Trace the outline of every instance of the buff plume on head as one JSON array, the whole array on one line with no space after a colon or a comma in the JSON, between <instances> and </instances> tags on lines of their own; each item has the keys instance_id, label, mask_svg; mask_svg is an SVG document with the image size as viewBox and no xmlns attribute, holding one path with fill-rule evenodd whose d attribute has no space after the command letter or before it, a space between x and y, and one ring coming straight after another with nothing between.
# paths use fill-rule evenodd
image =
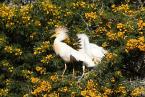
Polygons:
<instances>
[{"instance_id":1,"label":"buff plume on head","mask_svg":"<svg viewBox=\"0 0 145 97\"><path fill-rule=\"evenodd\" d=\"M67 28L63 26L60 26L55 29L55 33L60 34L60 33L64 33L68 32L68 29Z\"/></svg>"}]
</instances>

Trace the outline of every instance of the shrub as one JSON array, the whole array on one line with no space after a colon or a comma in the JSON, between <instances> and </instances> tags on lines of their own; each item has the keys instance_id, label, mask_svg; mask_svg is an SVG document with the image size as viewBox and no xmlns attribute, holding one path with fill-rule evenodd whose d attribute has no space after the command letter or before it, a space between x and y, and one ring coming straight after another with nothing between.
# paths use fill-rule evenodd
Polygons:
<instances>
[{"instance_id":1,"label":"shrub","mask_svg":"<svg viewBox=\"0 0 145 97\"><path fill-rule=\"evenodd\" d=\"M145 29L144 6L137 8L133 6L132 2L126 1L121 3L117 0L114 4L114 0L111 2L102 1L72 0L63 1L57 0L41 0L33 3L22 5L16 4L10 5L3 3L0 4L0 27L1 31L0 36L0 83L0 96L9 96L13 97L20 96L27 97L32 96L55 97L59 96L64 97L74 96L109 97L115 96L116 97L126 97L131 96L135 97L145 95L145 89L139 81L138 85L132 85L129 80L130 79L132 80L138 77L142 79L145 77L145 42L144 33ZM54 28L62 25L68 27L71 40L67 43L76 48L79 46L74 46L77 33L85 33L90 36L90 41L99 45L103 47L108 50L108 53L102 61L97 67L96 70L90 71L84 77L79 83L77 78L71 77L72 64L69 65L70 67L66 74L64 78L61 77L63 66L64 68L64 62L53 52L52 46L54 39L50 38L53 33ZM78 76L82 72L80 63L75 63Z\"/></svg>"}]
</instances>

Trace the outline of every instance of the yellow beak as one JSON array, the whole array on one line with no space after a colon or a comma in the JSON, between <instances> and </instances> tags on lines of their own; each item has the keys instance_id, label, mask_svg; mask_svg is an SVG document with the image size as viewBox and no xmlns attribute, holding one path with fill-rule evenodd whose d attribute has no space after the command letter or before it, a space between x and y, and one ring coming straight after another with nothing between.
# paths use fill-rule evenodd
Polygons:
<instances>
[{"instance_id":1,"label":"yellow beak","mask_svg":"<svg viewBox=\"0 0 145 97\"><path fill-rule=\"evenodd\" d=\"M56 33L54 34L49 38L52 38L56 37L57 34Z\"/></svg>"}]
</instances>

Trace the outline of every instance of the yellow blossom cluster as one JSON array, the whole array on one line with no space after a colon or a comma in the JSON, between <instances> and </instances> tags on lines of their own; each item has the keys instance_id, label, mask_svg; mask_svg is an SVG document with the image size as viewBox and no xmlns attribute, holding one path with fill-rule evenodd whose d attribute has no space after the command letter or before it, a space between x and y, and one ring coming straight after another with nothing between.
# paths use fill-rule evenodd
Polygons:
<instances>
[{"instance_id":1,"label":"yellow blossom cluster","mask_svg":"<svg viewBox=\"0 0 145 97\"><path fill-rule=\"evenodd\" d=\"M34 32L32 33L31 33L29 37L33 40L36 36L37 34L38 33Z\"/></svg>"},{"instance_id":2,"label":"yellow blossom cluster","mask_svg":"<svg viewBox=\"0 0 145 97\"><path fill-rule=\"evenodd\" d=\"M65 16L69 16L73 14L72 12L68 11L66 11L64 15Z\"/></svg>"},{"instance_id":3,"label":"yellow blossom cluster","mask_svg":"<svg viewBox=\"0 0 145 97\"><path fill-rule=\"evenodd\" d=\"M131 93L131 96L134 97L140 97L142 95L140 94L145 95L145 88L143 87L137 87L134 89L133 90Z\"/></svg>"},{"instance_id":4,"label":"yellow blossom cluster","mask_svg":"<svg viewBox=\"0 0 145 97\"><path fill-rule=\"evenodd\" d=\"M13 54L17 56L23 55L22 54L22 50L19 48L15 48L11 46L5 46L4 51L8 53Z\"/></svg>"},{"instance_id":5,"label":"yellow blossom cluster","mask_svg":"<svg viewBox=\"0 0 145 97\"><path fill-rule=\"evenodd\" d=\"M0 96L2 97L4 97L9 96L7 95L9 90L7 89L1 89L0 87Z\"/></svg>"},{"instance_id":6,"label":"yellow blossom cluster","mask_svg":"<svg viewBox=\"0 0 145 97\"><path fill-rule=\"evenodd\" d=\"M34 95L36 96L43 92L48 92L49 93L52 88L51 83L47 81L43 80L39 82L38 81L38 86L34 89L35 90L31 92L33 96Z\"/></svg>"},{"instance_id":7,"label":"yellow blossom cluster","mask_svg":"<svg viewBox=\"0 0 145 97\"><path fill-rule=\"evenodd\" d=\"M89 21L93 21L97 19L97 17L96 12L87 12L89 13L85 13L85 18Z\"/></svg>"},{"instance_id":8,"label":"yellow blossom cluster","mask_svg":"<svg viewBox=\"0 0 145 97\"><path fill-rule=\"evenodd\" d=\"M54 91L55 92L52 92L48 94L43 95L43 97L60 97L59 93L58 93Z\"/></svg>"},{"instance_id":9,"label":"yellow blossom cluster","mask_svg":"<svg viewBox=\"0 0 145 97\"><path fill-rule=\"evenodd\" d=\"M38 73L42 74L46 73L46 68L38 66L35 67L37 68L35 68L37 72L40 72Z\"/></svg>"},{"instance_id":10,"label":"yellow blossom cluster","mask_svg":"<svg viewBox=\"0 0 145 97\"><path fill-rule=\"evenodd\" d=\"M34 5L29 4L28 5L22 6L21 5L20 10L22 21L23 23L28 24L30 22L30 18L29 13L31 10L33 6Z\"/></svg>"},{"instance_id":11,"label":"yellow blossom cluster","mask_svg":"<svg viewBox=\"0 0 145 97\"><path fill-rule=\"evenodd\" d=\"M122 72L118 70L118 71L115 72L115 76L118 77L122 77Z\"/></svg>"},{"instance_id":12,"label":"yellow blossom cluster","mask_svg":"<svg viewBox=\"0 0 145 97\"><path fill-rule=\"evenodd\" d=\"M49 55L43 57L41 61L43 63L47 63L48 64L53 57L50 53Z\"/></svg>"},{"instance_id":13,"label":"yellow blossom cluster","mask_svg":"<svg viewBox=\"0 0 145 97\"><path fill-rule=\"evenodd\" d=\"M141 51L145 51L145 39L143 35L142 37L140 37L136 39L129 39L126 44L126 48L125 51L127 52L136 48L137 48Z\"/></svg>"},{"instance_id":14,"label":"yellow blossom cluster","mask_svg":"<svg viewBox=\"0 0 145 97\"><path fill-rule=\"evenodd\" d=\"M109 40L114 40L114 41L118 39L123 39L125 36L125 32L120 31L116 33L114 33L110 31L111 32L107 32L106 35L107 36Z\"/></svg>"},{"instance_id":15,"label":"yellow blossom cluster","mask_svg":"<svg viewBox=\"0 0 145 97\"><path fill-rule=\"evenodd\" d=\"M103 46L104 48L108 46L107 42L105 42L102 44L102 48Z\"/></svg>"},{"instance_id":16,"label":"yellow blossom cluster","mask_svg":"<svg viewBox=\"0 0 145 97\"><path fill-rule=\"evenodd\" d=\"M22 75L23 73L24 77L29 79L32 73L30 70L25 70L27 69L23 70L22 71Z\"/></svg>"},{"instance_id":17,"label":"yellow blossom cluster","mask_svg":"<svg viewBox=\"0 0 145 97\"><path fill-rule=\"evenodd\" d=\"M115 83L115 81L116 81L114 77L113 77L109 80L113 83Z\"/></svg>"},{"instance_id":18,"label":"yellow blossom cluster","mask_svg":"<svg viewBox=\"0 0 145 97\"><path fill-rule=\"evenodd\" d=\"M103 97L107 97L113 93L112 89L105 87L104 90Z\"/></svg>"},{"instance_id":19,"label":"yellow blossom cluster","mask_svg":"<svg viewBox=\"0 0 145 97\"><path fill-rule=\"evenodd\" d=\"M104 27L99 27L96 29L96 33L100 33L107 32L107 29Z\"/></svg>"},{"instance_id":20,"label":"yellow blossom cluster","mask_svg":"<svg viewBox=\"0 0 145 97\"><path fill-rule=\"evenodd\" d=\"M117 6L113 4L111 7L112 7L112 11L115 12L121 12L125 13L129 15L133 14L133 13L132 9L131 11L128 4L122 4L119 6Z\"/></svg>"},{"instance_id":21,"label":"yellow blossom cluster","mask_svg":"<svg viewBox=\"0 0 145 97\"><path fill-rule=\"evenodd\" d=\"M97 85L93 80L89 80L88 79L87 84L85 89L81 91L81 95L85 97L102 97L99 95L101 95L97 89L96 91Z\"/></svg>"},{"instance_id":22,"label":"yellow blossom cluster","mask_svg":"<svg viewBox=\"0 0 145 97\"><path fill-rule=\"evenodd\" d=\"M120 23L118 23L117 26L118 29L122 29L124 26L124 24Z\"/></svg>"},{"instance_id":23,"label":"yellow blossom cluster","mask_svg":"<svg viewBox=\"0 0 145 97\"><path fill-rule=\"evenodd\" d=\"M8 60L2 60L1 62L1 66L2 66L8 69L9 72L12 72L14 68L9 62Z\"/></svg>"},{"instance_id":24,"label":"yellow blossom cluster","mask_svg":"<svg viewBox=\"0 0 145 97\"><path fill-rule=\"evenodd\" d=\"M138 30L142 30L145 26L145 22L141 19L139 19L137 24L138 26Z\"/></svg>"},{"instance_id":25,"label":"yellow blossom cluster","mask_svg":"<svg viewBox=\"0 0 145 97\"><path fill-rule=\"evenodd\" d=\"M22 96L24 97L29 97L29 94L25 94L25 95Z\"/></svg>"},{"instance_id":26,"label":"yellow blossom cluster","mask_svg":"<svg viewBox=\"0 0 145 97\"><path fill-rule=\"evenodd\" d=\"M111 32L107 32L106 35L107 36L109 40L116 40L116 33Z\"/></svg>"},{"instance_id":27,"label":"yellow blossom cluster","mask_svg":"<svg viewBox=\"0 0 145 97\"><path fill-rule=\"evenodd\" d=\"M15 8L10 6L4 5L6 4L1 4L0 7L0 17L6 18L5 17L9 20L15 15Z\"/></svg>"},{"instance_id":28,"label":"yellow blossom cluster","mask_svg":"<svg viewBox=\"0 0 145 97\"><path fill-rule=\"evenodd\" d=\"M36 27L40 27L41 25L41 24L40 20L36 20L35 19L34 24Z\"/></svg>"},{"instance_id":29,"label":"yellow blossom cluster","mask_svg":"<svg viewBox=\"0 0 145 97\"><path fill-rule=\"evenodd\" d=\"M16 13L16 8L12 6L8 6L4 4L3 3L0 7L0 17L2 17L4 21L5 19L6 21L6 27L9 27L10 29L14 26L14 22L12 22L13 17L16 16L15 11Z\"/></svg>"},{"instance_id":30,"label":"yellow blossom cluster","mask_svg":"<svg viewBox=\"0 0 145 97\"><path fill-rule=\"evenodd\" d=\"M58 89L58 91L66 93L67 91L68 93L68 89L69 90L67 86L63 87L62 87Z\"/></svg>"},{"instance_id":31,"label":"yellow blossom cluster","mask_svg":"<svg viewBox=\"0 0 145 97\"><path fill-rule=\"evenodd\" d=\"M124 36L125 32L118 32L117 35L117 37L122 39L126 36L125 35Z\"/></svg>"},{"instance_id":32,"label":"yellow blossom cluster","mask_svg":"<svg viewBox=\"0 0 145 97\"><path fill-rule=\"evenodd\" d=\"M50 76L50 80L51 80L55 82L58 80L58 76L59 75L55 74Z\"/></svg>"},{"instance_id":33,"label":"yellow blossom cluster","mask_svg":"<svg viewBox=\"0 0 145 97\"><path fill-rule=\"evenodd\" d=\"M117 93L119 93L125 96L127 93L126 87L121 84L120 84L115 91Z\"/></svg>"},{"instance_id":34,"label":"yellow blossom cluster","mask_svg":"<svg viewBox=\"0 0 145 97\"><path fill-rule=\"evenodd\" d=\"M107 53L105 57L107 60L108 61L114 60L117 55L118 54L112 53Z\"/></svg>"},{"instance_id":35,"label":"yellow blossom cluster","mask_svg":"<svg viewBox=\"0 0 145 97\"><path fill-rule=\"evenodd\" d=\"M31 81L32 83L36 83L39 82L40 79L35 77L31 77Z\"/></svg>"},{"instance_id":36,"label":"yellow blossom cluster","mask_svg":"<svg viewBox=\"0 0 145 97\"><path fill-rule=\"evenodd\" d=\"M49 43L50 45L49 41L45 41L41 43L43 44L39 45L41 46L39 47L34 48L34 55L36 55L40 54L44 52L49 48Z\"/></svg>"},{"instance_id":37,"label":"yellow blossom cluster","mask_svg":"<svg viewBox=\"0 0 145 97\"><path fill-rule=\"evenodd\" d=\"M54 15L58 15L59 11L58 13L57 7L48 1L43 2L41 3L43 11L47 12L45 13L47 14L52 13Z\"/></svg>"},{"instance_id":38,"label":"yellow blossom cluster","mask_svg":"<svg viewBox=\"0 0 145 97\"><path fill-rule=\"evenodd\" d=\"M85 8L86 6L86 2L81 1L77 1L79 2L73 3L73 8Z\"/></svg>"},{"instance_id":39,"label":"yellow blossom cluster","mask_svg":"<svg viewBox=\"0 0 145 97\"><path fill-rule=\"evenodd\" d=\"M0 34L0 45L2 45L6 43L6 37Z\"/></svg>"},{"instance_id":40,"label":"yellow blossom cluster","mask_svg":"<svg viewBox=\"0 0 145 97\"><path fill-rule=\"evenodd\" d=\"M8 80L5 80L6 85L10 85L13 81L10 79L6 79Z\"/></svg>"}]
</instances>

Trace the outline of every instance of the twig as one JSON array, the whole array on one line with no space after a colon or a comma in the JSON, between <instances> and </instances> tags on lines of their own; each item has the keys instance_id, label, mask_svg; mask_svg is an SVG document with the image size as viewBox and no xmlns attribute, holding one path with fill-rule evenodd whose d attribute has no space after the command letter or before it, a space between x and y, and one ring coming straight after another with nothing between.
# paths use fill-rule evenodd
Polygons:
<instances>
[{"instance_id":1,"label":"twig","mask_svg":"<svg viewBox=\"0 0 145 97\"><path fill-rule=\"evenodd\" d=\"M87 27L85 28L90 32L91 32L89 28L89 26L87 22L85 20L79 13L77 13L81 18L84 23L85 23Z\"/></svg>"}]
</instances>

